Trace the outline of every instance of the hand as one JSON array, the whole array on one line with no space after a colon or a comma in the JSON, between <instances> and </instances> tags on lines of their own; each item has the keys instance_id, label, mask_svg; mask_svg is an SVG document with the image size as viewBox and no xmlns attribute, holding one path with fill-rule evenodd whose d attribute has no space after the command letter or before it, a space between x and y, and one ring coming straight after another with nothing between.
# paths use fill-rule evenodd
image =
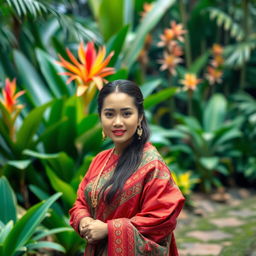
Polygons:
<instances>
[{"instance_id":1,"label":"hand","mask_svg":"<svg viewBox=\"0 0 256 256\"><path fill-rule=\"evenodd\" d=\"M86 230L86 226L91 222L95 220L94 219L90 217L85 217L81 219L79 225L79 232L82 237L86 236L85 235Z\"/></svg>"},{"instance_id":2,"label":"hand","mask_svg":"<svg viewBox=\"0 0 256 256\"><path fill-rule=\"evenodd\" d=\"M85 225L85 229L84 236L88 242L89 243L94 243L99 240L104 239L108 234L108 228L107 223L105 223L99 220L94 220Z\"/></svg>"}]
</instances>

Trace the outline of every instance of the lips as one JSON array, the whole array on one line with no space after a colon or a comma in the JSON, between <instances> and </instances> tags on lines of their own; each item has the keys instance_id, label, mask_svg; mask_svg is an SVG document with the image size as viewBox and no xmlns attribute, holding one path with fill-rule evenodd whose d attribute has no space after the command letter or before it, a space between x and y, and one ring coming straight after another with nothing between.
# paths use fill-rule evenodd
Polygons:
<instances>
[{"instance_id":1,"label":"lips","mask_svg":"<svg viewBox=\"0 0 256 256\"><path fill-rule=\"evenodd\" d=\"M112 131L115 136L121 136L127 131L123 130L114 130Z\"/></svg>"}]
</instances>

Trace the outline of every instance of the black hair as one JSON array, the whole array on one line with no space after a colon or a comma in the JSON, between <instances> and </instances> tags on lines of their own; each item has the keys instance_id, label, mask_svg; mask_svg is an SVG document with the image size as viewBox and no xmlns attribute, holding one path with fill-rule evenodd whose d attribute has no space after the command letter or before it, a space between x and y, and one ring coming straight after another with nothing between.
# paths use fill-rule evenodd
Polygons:
<instances>
[{"instance_id":1,"label":"black hair","mask_svg":"<svg viewBox=\"0 0 256 256\"><path fill-rule=\"evenodd\" d=\"M148 140L150 135L149 128L145 116L143 102L143 97L142 93L140 89L134 82L127 80L116 80L105 85L101 90L98 96L98 111L99 115L101 115L104 99L110 94L114 92L121 92L126 94L130 96L134 99L134 103L138 111L139 117L143 116L141 123L141 126L143 130L143 135L139 138L136 132L131 142L122 152L118 160L118 162L113 175L106 183L103 187L101 191L104 196L104 192L110 185L111 187L108 193L104 198L104 199L109 205L112 200L115 194L121 192L124 185L128 178L136 171L140 164L142 159L143 150L144 146Z\"/></svg>"}]
</instances>

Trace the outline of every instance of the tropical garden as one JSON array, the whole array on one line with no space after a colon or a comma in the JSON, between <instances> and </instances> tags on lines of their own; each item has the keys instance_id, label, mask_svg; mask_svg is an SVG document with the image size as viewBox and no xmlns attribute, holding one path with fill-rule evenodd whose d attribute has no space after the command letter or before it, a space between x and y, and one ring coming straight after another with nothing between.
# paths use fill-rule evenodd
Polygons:
<instances>
[{"instance_id":1,"label":"tropical garden","mask_svg":"<svg viewBox=\"0 0 256 256\"><path fill-rule=\"evenodd\" d=\"M96 104L97 93L107 81L118 79L131 79L139 85L145 98L144 104L151 131L150 141L157 147L172 171L175 180L188 200L195 190L208 194L221 187L240 186L255 188L256 182L256 104L256 30L254 24L256 16L256 0L200 0L196 1L174 0L26 0L0 0L0 89L0 256L27 255L37 255L41 252L47 255L78 255L83 251L84 241L70 228L68 212L76 197L76 190L92 159L97 153L112 146L108 139L103 142Z\"/></svg>"}]
</instances>

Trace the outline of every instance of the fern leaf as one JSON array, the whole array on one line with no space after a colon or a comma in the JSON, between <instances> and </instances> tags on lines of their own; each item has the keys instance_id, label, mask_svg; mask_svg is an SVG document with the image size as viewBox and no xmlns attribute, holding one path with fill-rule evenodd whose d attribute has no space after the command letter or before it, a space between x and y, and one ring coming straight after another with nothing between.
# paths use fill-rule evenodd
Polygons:
<instances>
[{"instance_id":1,"label":"fern leaf","mask_svg":"<svg viewBox=\"0 0 256 256\"><path fill-rule=\"evenodd\" d=\"M226 58L225 65L232 67L240 67L249 60L251 56L251 52L255 49L256 49L256 44L255 40L251 40L251 41L240 43L239 44L225 47L225 52Z\"/></svg>"},{"instance_id":2,"label":"fern leaf","mask_svg":"<svg viewBox=\"0 0 256 256\"><path fill-rule=\"evenodd\" d=\"M231 35L239 41L241 41L244 37L244 32L242 28L227 14L221 10L216 8L207 8L207 10L205 11L209 12L210 16L211 19L215 19L218 26L220 27L224 26L222 27L227 31L229 31Z\"/></svg>"}]
</instances>

